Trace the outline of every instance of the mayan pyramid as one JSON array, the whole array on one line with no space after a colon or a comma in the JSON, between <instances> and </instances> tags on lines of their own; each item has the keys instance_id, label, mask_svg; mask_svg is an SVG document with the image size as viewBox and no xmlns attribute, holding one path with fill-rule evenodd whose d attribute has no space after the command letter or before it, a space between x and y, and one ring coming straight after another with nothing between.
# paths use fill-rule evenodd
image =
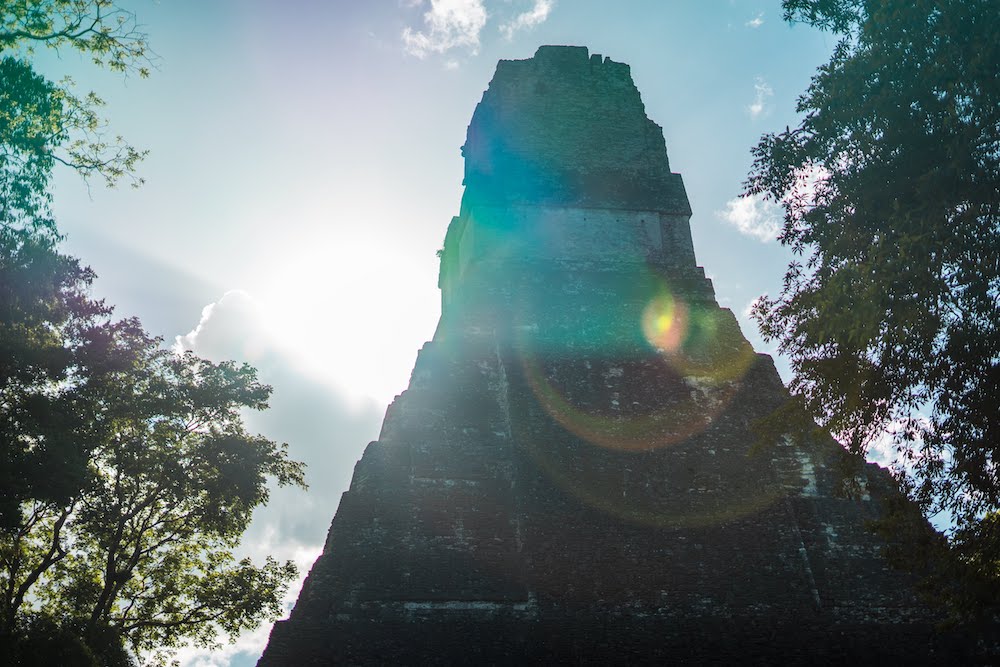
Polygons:
<instances>
[{"instance_id":1,"label":"mayan pyramid","mask_svg":"<svg viewBox=\"0 0 1000 667\"><path fill-rule=\"evenodd\" d=\"M661 128L648 118L628 66L577 47L544 47L528 60L501 61L468 127L462 207L448 228L441 260L442 315L433 339L419 353L408 388L388 407L379 439L368 445L336 513L322 554L312 569L289 620L277 622L260 665L429 664L834 663L896 659L935 661L928 613L912 593L912 581L887 565L881 540L867 527L896 491L884 469L862 463L849 480L835 463L845 454L831 439L810 443L790 437L771 447L755 448L750 426L788 398L770 356L754 353L730 310L718 306L711 283L696 262L689 223L691 212L682 178L670 169Z\"/></svg>"}]
</instances>

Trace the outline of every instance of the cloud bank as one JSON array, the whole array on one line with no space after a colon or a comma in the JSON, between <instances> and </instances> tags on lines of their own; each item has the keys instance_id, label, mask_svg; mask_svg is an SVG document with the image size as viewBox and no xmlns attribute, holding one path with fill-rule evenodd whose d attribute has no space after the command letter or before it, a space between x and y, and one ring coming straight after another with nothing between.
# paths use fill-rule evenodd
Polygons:
<instances>
[{"instance_id":1,"label":"cloud bank","mask_svg":"<svg viewBox=\"0 0 1000 667\"><path fill-rule=\"evenodd\" d=\"M258 305L249 294L241 290L229 290L217 301L203 307L199 322L189 333L175 337L173 348L176 352L192 351L215 362L231 358L252 363L259 359L267 346L266 337L262 330Z\"/></svg>"},{"instance_id":2,"label":"cloud bank","mask_svg":"<svg viewBox=\"0 0 1000 667\"><path fill-rule=\"evenodd\" d=\"M457 47L467 47L474 53L478 52L480 33L487 21L487 14L483 0L431 0L429 10L423 15L424 29L416 31L408 27L404 29L402 36L405 50L420 59L431 53L441 53Z\"/></svg>"},{"instance_id":3,"label":"cloud bank","mask_svg":"<svg viewBox=\"0 0 1000 667\"><path fill-rule=\"evenodd\" d=\"M719 217L735 227L742 233L764 242L769 242L776 239L782 227L782 208L773 202L765 200L760 194L751 196L734 198L726 202L726 210L716 213Z\"/></svg>"},{"instance_id":4,"label":"cloud bank","mask_svg":"<svg viewBox=\"0 0 1000 667\"><path fill-rule=\"evenodd\" d=\"M547 20L555 5L555 0L533 0L529 3L521 2L515 14L511 15L511 0L495 4L494 10L487 11L485 0L430 0L430 7L422 16L422 24L418 27L406 27L401 34L405 52L422 59L431 54L441 54L460 48L468 49L472 54L477 54L480 46L480 36L488 21L495 16L499 22L499 32L510 41L518 32L534 28ZM403 3L408 7L420 6L425 3L418 1ZM452 59L447 67L453 68L457 65Z\"/></svg>"}]
</instances>

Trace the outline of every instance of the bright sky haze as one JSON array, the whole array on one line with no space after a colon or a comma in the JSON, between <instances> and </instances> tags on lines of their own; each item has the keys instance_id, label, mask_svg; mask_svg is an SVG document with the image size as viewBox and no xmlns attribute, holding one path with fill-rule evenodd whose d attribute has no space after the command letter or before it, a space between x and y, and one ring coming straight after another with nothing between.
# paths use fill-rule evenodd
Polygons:
<instances>
[{"instance_id":1,"label":"bright sky haze","mask_svg":"<svg viewBox=\"0 0 1000 667\"><path fill-rule=\"evenodd\" d=\"M757 296L778 291L789 254L775 242L781 217L772 203L738 198L759 136L795 124L795 100L834 47L834 38L807 27L783 23L779 0L409 0L355 1L174 0L160 3L130 2L158 57L150 79L121 78L95 69L71 55L43 56L42 67L54 75L72 74L80 89L94 89L106 99L113 131L150 154L140 167L141 189L88 187L69 171L57 175L55 198L57 221L68 238L64 247L98 272L95 295L115 305L119 317L135 315L166 343L216 359L248 360L274 388L271 411L248 418L249 427L289 444L291 457L307 462L310 491L280 490L257 516L244 544L246 554L297 559L304 576L318 554L341 494L365 445L376 438L386 404L406 387L417 351L433 334L440 310L437 251L461 199L465 130L499 59L528 59L541 44L573 44L629 64L649 117L663 127L671 169L682 174L694 213L691 223L697 259L712 278L720 305L733 309L754 348L768 353L746 311ZM263 628L219 652L184 652L185 665L254 665L270 630Z\"/></svg>"}]
</instances>

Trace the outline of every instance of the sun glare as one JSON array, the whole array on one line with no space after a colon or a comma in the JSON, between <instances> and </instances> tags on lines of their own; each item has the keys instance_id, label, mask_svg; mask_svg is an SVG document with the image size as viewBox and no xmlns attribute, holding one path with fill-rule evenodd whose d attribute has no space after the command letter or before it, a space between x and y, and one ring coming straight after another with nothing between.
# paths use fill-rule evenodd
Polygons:
<instances>
[{"instance_id":1,"label":"sun glare","mask_svg":"<svg viewBox=\"0 0 1000 667\"><path fill-rule=\"evenodd\" d=\"M436 287L436 265L433 255L426 259L371 238L362 237L346 243L341 239L336 247L320 243L285 257L267 277L267 284L260 292L260 302L269 337L302 370L318 380L334 385L351 399L360 401L373 400L384 405L406 387L417 350L432 336L439 312L439 299Z\"/></svg>"}]
</instances>

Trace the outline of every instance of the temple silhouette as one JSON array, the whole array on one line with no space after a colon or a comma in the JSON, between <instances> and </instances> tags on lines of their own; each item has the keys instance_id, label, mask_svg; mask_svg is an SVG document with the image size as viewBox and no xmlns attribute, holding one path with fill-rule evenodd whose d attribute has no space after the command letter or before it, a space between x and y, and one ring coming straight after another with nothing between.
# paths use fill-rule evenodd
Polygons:
<instances>
[{"instance_id":1,"label":"temple silhouette","mask_svg":"<svg viewBox=\"0 0 1000 667\"><path fill-rule=\"evenodd\" d=\"M788 435L772 446L757 446L750 426L789 398L769 356L753 352L731 311L718 305L711 282L696 261L689 224L691 212L682 177L671 171L661 128L648 118L628 67L580 47L542 46L532 59L501 62L472 118L465 145L465 190L459 214L448 227L441 259L442 315L434 336L419 352L408 388L389 406L378 441L369 444L338 507L322 554L313 566L289 619L276 623L260 665L569 663L576 664L756 663L942 662L932 627L937 616L915 597L912 578L888 565L882 540L868 526L900 492L888 473L874 464L841 465L849 455L831 439Z\"/></svg>"}]
</instances>

